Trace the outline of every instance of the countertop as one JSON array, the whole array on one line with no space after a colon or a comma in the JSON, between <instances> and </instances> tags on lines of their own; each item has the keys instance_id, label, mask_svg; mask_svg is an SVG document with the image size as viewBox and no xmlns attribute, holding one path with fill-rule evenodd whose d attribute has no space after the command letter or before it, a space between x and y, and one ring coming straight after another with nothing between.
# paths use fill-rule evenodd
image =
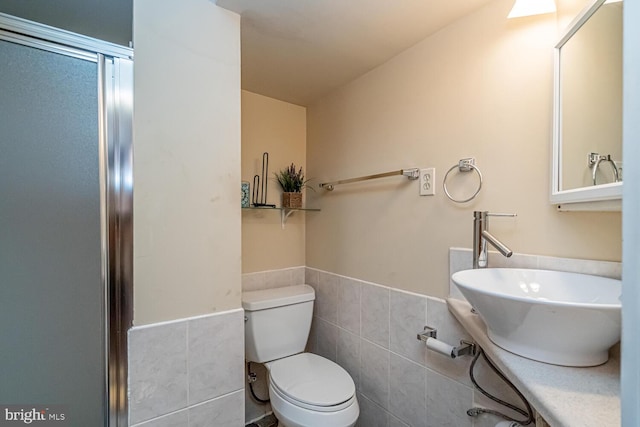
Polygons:
<instances>
[{"instance_id":1,"label":"countertop","mask_svg":"<svg viewBox=\"0 0 640 427\"><path fill-rule=\"evenodd\" d=\"M619 355L612 355L608 362L597 367L583 368L564 367L538 362L513 354L495 345L488 338L485 324L478 315L471 312L471 307L468 302L448 297L447 304L451 312L496 365L514 384L552 427L617 427L621 425L620 390L620 364Z\"/></svg>"}]
</instances>

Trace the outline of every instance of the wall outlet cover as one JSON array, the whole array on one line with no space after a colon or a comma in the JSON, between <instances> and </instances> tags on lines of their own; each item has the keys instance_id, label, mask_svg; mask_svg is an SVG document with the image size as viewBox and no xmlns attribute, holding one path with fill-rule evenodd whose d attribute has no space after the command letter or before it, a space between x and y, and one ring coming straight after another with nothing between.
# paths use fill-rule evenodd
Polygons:
<instances>
[{"instance_id":1,"label":"wall outlet cover","mask_svg":"<svg viewBox=\"0 0 640 427\"><path fill-rule=\"evenodd\" d=\"M420 196L431 196L435 195L435 168L430 168L420 169Z\"/></svg>"}]
</instances>

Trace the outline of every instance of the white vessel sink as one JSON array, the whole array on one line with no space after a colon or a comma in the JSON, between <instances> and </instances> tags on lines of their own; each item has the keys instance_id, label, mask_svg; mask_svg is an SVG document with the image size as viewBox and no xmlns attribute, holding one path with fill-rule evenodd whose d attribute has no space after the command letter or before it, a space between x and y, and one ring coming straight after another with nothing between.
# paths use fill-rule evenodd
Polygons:
<instances>
[{"instance_id":1,"label":"white vessel sink","mask_svg":"<svg viewBox=\"0 0 640 427\"><path fill-rule=\"evenodd\" d=\"M609 348L620 340L621 320L621 280L581 274L531 269L486 268L460 271L452 275L453 281L486 324L489 338L497 345L508 351L537 361L564 366L595 366L607 362Z\"/></svg>"}]
</instances>

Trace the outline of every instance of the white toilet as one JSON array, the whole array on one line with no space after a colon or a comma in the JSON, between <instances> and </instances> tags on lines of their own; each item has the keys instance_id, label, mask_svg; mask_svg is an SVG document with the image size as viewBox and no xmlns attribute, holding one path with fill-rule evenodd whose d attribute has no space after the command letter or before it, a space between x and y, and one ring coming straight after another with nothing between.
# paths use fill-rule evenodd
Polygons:
<instances>
[{"instance_id":1,"label":"white toilet","mask_svg":"<svg viewBox=\"0 0 640 427\"><path fill-rule=\"evenodd\" d=\"M307 285L299 285L271 289L246 292L242 294L242 304L245 311L245 343L246 359L251 362L264 363L269 373L269 390L272 408L282 427L353 427L359 417L359 408L355 393L355 384L347 372L334 362L314 354L303 352L308 338L312 320L315 295L313 288Z\"/></svg>"}]
</instances>

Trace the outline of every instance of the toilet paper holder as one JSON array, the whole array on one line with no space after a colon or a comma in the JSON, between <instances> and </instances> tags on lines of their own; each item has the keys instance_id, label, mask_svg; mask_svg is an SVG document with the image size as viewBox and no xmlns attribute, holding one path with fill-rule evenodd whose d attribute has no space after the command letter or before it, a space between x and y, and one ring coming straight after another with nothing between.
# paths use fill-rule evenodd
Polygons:
<instances>
[{"instance_id":1,"label":"toilet paper holder","mask_svg":"<svg viewBox=\"0 0 640 427\"><path fill-rule=\"evenodd\" d=\"M460 340L460 345L456 346L451 346L444 342L437 339L437 329L429 326L425 326L423 332L417 334L417 340L424 342L428 349L453 358L466 355L475 356L476 352L476 344L467 340Z\"/></svg>"}]
</instances>

